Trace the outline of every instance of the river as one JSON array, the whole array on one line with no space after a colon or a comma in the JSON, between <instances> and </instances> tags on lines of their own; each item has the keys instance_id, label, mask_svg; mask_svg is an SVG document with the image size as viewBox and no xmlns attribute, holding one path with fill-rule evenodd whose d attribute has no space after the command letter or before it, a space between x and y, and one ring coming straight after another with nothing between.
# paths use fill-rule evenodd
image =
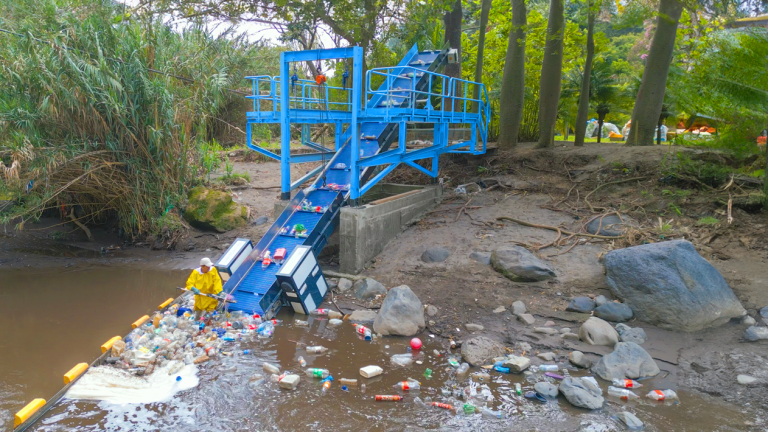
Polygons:
<instances>
[{"instance_id":1,"label":"river","mask_svg":"<svg viewBox=\"0 0 768 432\"><path fill-rule=\"evenodd\" d=\"M604 409L592 412L573 407L561 396L544 404L514 395L514 383L521 383L525 392L533 387L522 375L492 373L490 388L495 399L489 405L506 413L505 420L488 419L480 415L453 414L438 408L422 408L413 403L415 395L447 403L453 384L454 369L448 365L445 341L422 334L423 346L412 365L403 367L390 365L390 356L406 352L409 338L386 338L368 342L358 337L349 322L333 328L326 319L309 319L310 327L295 326L294 319L307 319L283 310L278 318L283 320L271 339L239 342L230 347L235 356L221 356L199 368L200 385L179 393L166 403L117 405L101 402L63 400L30 430L40 431L212 431L289 430L380 431L435 429L464 430L617 431L626 429L610 416L624 409L635 413L650 431L748 431L745 421L755 421L739 408L708 397L680 391L681 404L661 404L644 399L648 390L672 385L672 376L644 381L639 400L627 402L607 397ZM125 335L136 318L155 309L160 302L179 293L174 287L183 284L186 272L116 266L92 267L79 268L21 269L0 271L0 324L4 330L0 343L0 423L11 429L14 413L35 397L49 398L62 387L62 374L77 363L93 361L100 353L99 345L114 335ZM309 367L328 368L336 379L328 393L322 393L320 382L303 376L297 391L283 390L270 381L249 383L249 377L261 372L264 361L280 365L283 370L299 371L298 356L304 356ZM393 385L409 377L420 379L423 388L414 394L393 389ZM370 380L359 377L359 367L379 364L386 373ZM365 391L358 385L342 391L339 378L355 378L366 383ZM376 394L401 394L406 398L399 402L375 402ZM303 350L306 345L322 345L331 349L323 355L309 355ZM426 367L435 371L430 379L423 377ZM587 374L572 367L571 375L579 376ZM255 352L240 355L245 348Z\"/></svg>"}]
</instances>

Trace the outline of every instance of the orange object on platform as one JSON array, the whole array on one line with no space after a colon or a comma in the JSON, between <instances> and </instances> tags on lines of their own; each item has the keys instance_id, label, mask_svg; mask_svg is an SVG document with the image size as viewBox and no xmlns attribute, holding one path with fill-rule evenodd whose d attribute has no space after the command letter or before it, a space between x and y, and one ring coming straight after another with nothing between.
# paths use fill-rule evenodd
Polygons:
<instances>
[{"instance_id":1,"label":"orange object on platform","mask_svg":"<svg viewBox=\"0 0 768 432\"><path fill-rule=\"evenodd\" d=\"M321 74L316 76L316 82L318 85L322 85L326 83L327 79L324 75Z\"/></svg>"}]
</instances>

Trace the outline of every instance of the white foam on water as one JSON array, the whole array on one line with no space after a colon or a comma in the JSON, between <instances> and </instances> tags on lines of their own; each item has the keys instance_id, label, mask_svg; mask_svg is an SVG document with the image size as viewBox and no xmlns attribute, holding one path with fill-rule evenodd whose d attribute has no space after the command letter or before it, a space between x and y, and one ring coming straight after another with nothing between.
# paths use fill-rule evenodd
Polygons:
<instances>
[{"instance_id":1,"label":"white foam on water","mask_svg":"<svg viewBox=\"0 0 768 432\"><path fill-rule=\"evenodd\" d=\"M172 375L167 374L175 363L171 362L166 366L156 369L151 375L143 377L135 376L124 370L108 366L100 366L91 368L65 394L65 398L104 401L115 404L131 404L164 402L169 400L178 392L196 387L200 381L197 376L198 368L194 365L186 365ZM180 375L181 381L176 380Z\"/></svg>"}]
</instances>

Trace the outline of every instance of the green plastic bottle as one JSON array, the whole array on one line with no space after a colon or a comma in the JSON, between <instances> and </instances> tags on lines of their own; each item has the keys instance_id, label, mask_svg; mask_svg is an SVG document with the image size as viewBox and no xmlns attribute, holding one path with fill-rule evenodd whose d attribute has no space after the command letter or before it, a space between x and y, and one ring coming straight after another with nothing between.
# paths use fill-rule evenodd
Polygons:
<instances>
[{"instance_id":1,"label":"green plastic bottle","mask_svg":"<svg viewBox=\"0 0 768 432\"><path fill-rule=\"evenodd\" d=\"M432 375L432 370L429 368L427 368L424 373L424 376L429 379Z\"/></svg>"},{"instance_id":2,"label":"green plastic bottle","mask_svg":"<svg viewBox=\"0 0 768 432\"><path fill-rule=\"evenodd\" d=\"M469 404L464 404L463 406L463 410L465 414L472 414L474 413L476 409L473 405Z\"/></svg>"}]
</instances>

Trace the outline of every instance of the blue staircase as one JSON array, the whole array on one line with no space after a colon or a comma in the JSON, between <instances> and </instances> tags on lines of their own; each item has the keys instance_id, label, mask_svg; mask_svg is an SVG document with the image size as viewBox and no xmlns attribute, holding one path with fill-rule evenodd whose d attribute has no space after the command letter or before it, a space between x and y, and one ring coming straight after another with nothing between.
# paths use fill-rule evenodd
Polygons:
<instances>
[{"instance_id":1,"label":"blue staircase","mask_svg":"<svg viewBox=\"0 0 768 432\"><path fill-rule=\"evenodd\" d=\"M298 245L309 245L317 256L323 248L339 220L340 209L349 197L351 169L350 131L348 127L341 139L343 144L311 186L296 193L282 213L259 242L255 245L254 250L227 282L223 290L232 295L237 302L229 305L229 310L239 310L271 317L279 310L283 301L282 294L275 275L280 267L274 263L263 269L260 257L267 249L272 255L278 248L286 248L287 258ZM378 91L405 89L411 89L412 80L416 79L415 88L420 89L427 88L429 75L415 71L421 70L433 72L444 65L447 51L424 51L405 58L398 66L407 67L410 72L395 79L385 80ZM374 156L386 151L399 136L397 123L363 122L361 126L360 157ZM392 107L403 108L419 102L400 92L389 92L386 98L379 93L367 101L366 108ZM302 224L306 229L306 235L301 237L285 234L298 224ZM300 206L304 200L311 202L312 207L320 207L326 210L321 212L301 210ZM374 171L372 166L361 171L360 185L364 184Z\"/></svg>"}]
</instances>

